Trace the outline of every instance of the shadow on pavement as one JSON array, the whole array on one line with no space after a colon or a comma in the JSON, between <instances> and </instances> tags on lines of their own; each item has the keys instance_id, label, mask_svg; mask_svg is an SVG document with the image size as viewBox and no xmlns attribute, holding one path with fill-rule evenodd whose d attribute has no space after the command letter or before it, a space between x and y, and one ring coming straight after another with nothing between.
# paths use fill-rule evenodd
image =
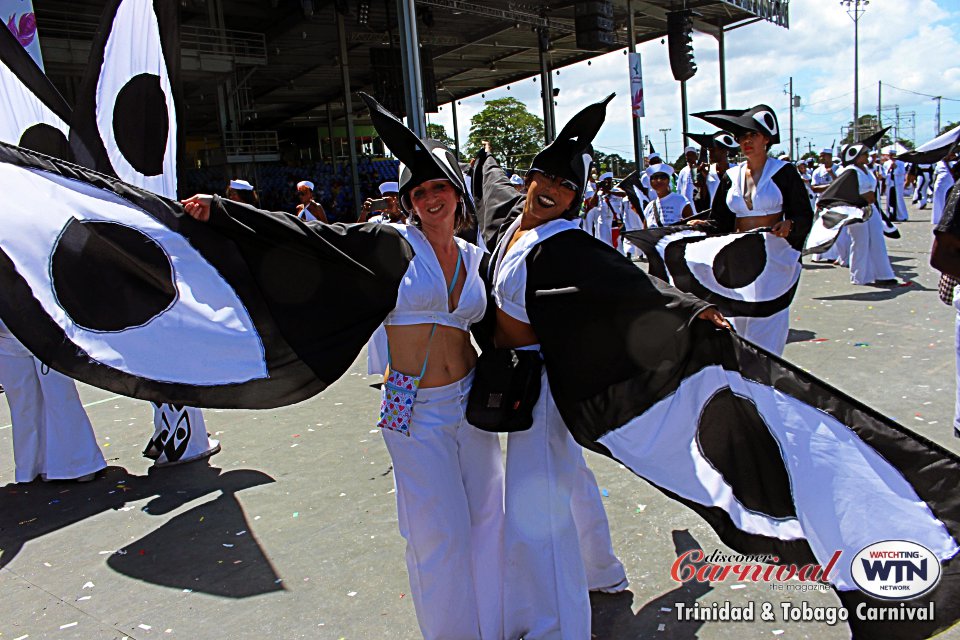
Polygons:
<instances>
[{"instance_id":1,"label":"shadow on pavement","mask_svg":"<svg viewBox=\"0 0 960 640\"><path fill-rule=\"evenodd\" d=\"M144 476L131 475L122 467L107 467L96 481L84 484L62 482L11 484L0 489L0 568L9 564L27 542L109 510L119 510L129 503L153 498L141 511L154 516L165 515L196 499L218 492L220 496L173 518L149 534L110 555L106 563L119 573L153 584L228 597L241 598L283 589L280 579L253 535L235 495L237 491L274 482L270 476L255 470L236 470L223 473L220 468L194 463L173 469L151 470Z\"/></svg>"},{"instance_id":2,"label":"shadow on pavement","mask_svg":"<svg viewBox=\"0 0 960 640\"><path fill-rule=\"evenodd\" d=\"M680 602L691 607L699 598L713 590L710 584L692 580L644 604L637 612L633 613L634 594L629 590L616 594L591 594L592 622L592 639L597 640L647 639L670 640L695 640L703 623L696 621L677 621L676 603ZM687 530L673 530L672 535L677 556L694 549L703 548Z\"/></svg>"}]
</instances>

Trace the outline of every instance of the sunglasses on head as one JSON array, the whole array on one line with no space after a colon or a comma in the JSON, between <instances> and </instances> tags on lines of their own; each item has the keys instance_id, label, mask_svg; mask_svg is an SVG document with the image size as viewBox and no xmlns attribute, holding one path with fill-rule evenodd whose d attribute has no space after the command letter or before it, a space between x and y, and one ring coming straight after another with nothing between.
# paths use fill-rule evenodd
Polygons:
<instances>
[{"instance_id":1,"label":"sunglasses on head","mask_svg":"<svg viewBox=\"0 0 960 640\"><path fill-rule=\"evenodd\" d=\"M547 179L552 181L559 179L560 181L560 186L575 192L579 192L579 185L572 181L567 179L558 178L557 176L535 168L531 168L527 173L535 172L541 174Z\"/></svg>"}]
</instances>

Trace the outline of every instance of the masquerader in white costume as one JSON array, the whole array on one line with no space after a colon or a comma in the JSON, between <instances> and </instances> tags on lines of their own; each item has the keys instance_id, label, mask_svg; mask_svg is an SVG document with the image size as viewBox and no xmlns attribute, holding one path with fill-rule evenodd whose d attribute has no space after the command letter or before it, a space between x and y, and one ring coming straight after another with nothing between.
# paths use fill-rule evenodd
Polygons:
<instances>
[{"instance_id":1,"label":"masquerader in white costume","mask_svg":"<svg viewBox=\"0 0 960 640\"><path fill-rule=\"evenodd\" d=\"M676 175L677 192L687 200L691 205L694 201L694 194L695 184L694 171L698 158L698 149L692 146L687 146L684 150L684 157L686 164Z\"/></svg>"},{"instance_id":2,"label":"masquerader in white costume","mask_svg":"<svg viewBox=\"0 0 960 640\"><path fill-rule=\"evenodd\" d=\"M610 195L613 184L613 172L605 172L598 178L596 195L595 193L597 214L594 236L610 245L615 246L613 235L614 224L622 218L622 205L620 199Z\"/></svg>"},{"instance_id":3,"label":"masquerader in white costume","mask_svg":"<svg viewBox=\"0 0 960 640\"><path fill-rule=\"evenodd\" d=\"M793 165L767 156L770 146L780 142L779 127L774 111L768 105L760 105L741 112L722 111L693 114L734 134L746 160L728 170L717 193L708 221L690 221L691 225L712 223L718 230L743 232L770 226L772 235L785 239L799 253L812 225L813 215L802 181ZM740 335L777 355L782 354L789 332L790 309L788 307L768 317L732 317L728 319Z\"/></svg>"},{"instance_id":4,"label":"masquerader in white costume","mask_svg":"<svg viewBox=\"0 0 960 640\"><path fill-rule=\"evenodd\" d=\"M857 174L860 194L873 209L872 215L864 222L850 225L844 228L848 232L850 240L850 263L851 283L857 285L883 284L888 285L897 283L887 252L880 213L875 203L876 179L866 168L869 148L879 140L887 129L883 129L862 142L849 145L842 150L842 159L844 166L840 173L853 172Z\"/></svg>"},{"instance_id":5,"label":"masquerader in white costume","mask_svg":"<svg viewBox=\"0 0 960 640\"><path fill-rule=\"evenodd\" d=\"M906 168L904 163L896 157L897 152L895 147L890 147L888 151L889 159L884 164L884 173L886 178L885 187L885 197L889 217L895 221L905 221L909 219L904 199L904 187L906 175Z\"/></svg>"},{"instance_id":6,"label":"masquerader in white costume","mask_svg":"<svg viewBox=\"0 0 960 640\"><path fill-rule=\"evenodd\" d=\"M834 165L832 148L825 148L821 150L819 158L820 164L813 172L811 176L811 189L817 197L836 179L836 173L839 167ZM849 266L849 251L850 239L842 229L833 246L824 252L813 256L813 262L829 262L844 266Z\"/></svg>"},{"instance_id":7,"label":"masquerader in white costume","mask_svg":"<svg viewBox=\"0 0 960 640\"><path fill-rule=\"evenodd\" d=\"M328 220L323 206L318 202L314 200L314 183L310 181L305 180L297 183L297 193L301 203L297 206L296 215L299 219L306 221L318 221L326 223Z\"/></svg>"},{"instance_id":8,"label":"masquerader in white costume","mask_svg":"<svg viewBox=\"0 0 960 640\"><path fill-rule=\"evenodd\" d=\"M933 184L933 165L929 164L916 163L912 163L915 168L916 174L916 186L912 200L913 204L919 204L919 209L925 209L927 205L929 193Z\"/></svg>"},{"instance_id":9,"label":"masquerader in white costume","mask_svg":"<svg viewBox=\"0 0 960 640\"><path fill-rule=\"evenodd\" d=\"M936 163L933 194L932 222L935 226L940 224L944 210L948 193L956 181L953 166L957 158L957 152L951 151L943 159Z\"/></svg>"},{"instance_id":10,"label":"masquerader in white costume","mask_svg":"<svg viewBox=\"0 0 960 640\"><path fill-rule=\"evenodd\" d=\"M398 202L398 193L399 187L397 181L388 181L380 184L378 190L384 203L379 203L371 198L366 199L361 208L360 222L385 223L389 222L401 224L406 223L406 217ZM375 206L382 207L375 210Z\"/></svg>"},{"instance_id":11,"label":"masquerader in white costume","mask_svg":"<svg viewBox=\"0 0 960 640\"><path fill-rule=\"evenodd\" d=\"M12 335L4 324L0 321L0 382L3 386L11 414L15 467L15 481L19 483L31 482L39 476L46 480L93 480L96 473L106 465L88 417L82 406L73 380L48 368L39 361Z\"/></svg>"},{"instance_id":12,"label":"masquerader in white costume","mask_svg":"<svg viewBox=\"0 0 960 640\"><path fill-rule=\"evenodd\" d=\"M673 167L666 164L658 164L647 168L646 173L656 197L648 203L644 210L644 220L647 228L660 227L681 224L683 220L693 215L693 208L690 202L680 194L670 191L670 177L673 172Z\"/></svg>"}]
</instances>

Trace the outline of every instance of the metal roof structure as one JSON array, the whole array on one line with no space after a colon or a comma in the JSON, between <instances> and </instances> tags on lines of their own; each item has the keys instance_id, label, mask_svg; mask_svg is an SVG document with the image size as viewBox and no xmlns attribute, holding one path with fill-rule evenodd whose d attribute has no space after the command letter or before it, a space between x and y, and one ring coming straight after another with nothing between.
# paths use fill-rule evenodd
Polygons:
<instances>
[{"instance_id":1,"label":"metal roof structure","mask_svg":"<svg viewBox=\"0 0 960 640\"><path fill-rule=\"evenodd\" d=\"M338 6L344 15L348 71L352 91L372 89L371 48L393 48L400 58L397 0L180 0L184 108L180 117L188 136L214 136L228 144L232 135L344 124L343 76L336 16ZM551 48L547 55L551 70L563 67L627 46L627 0L614 0L615 46L603 52L576 48L573 2L542 0L416 0L416 10L420 44L430 55L441 104L536 75L541 71L537 29L545 29ZM87 61L90 42L97 28L104 0L44 0L35 7L46 72L70 101ZM695 11L695 30L714 35L759 19L788 27L788 0L631 0L638 43L665 36L667 11L686 7ZM361 24L361 4L366 18Z\"/></svg>"}]
</instances>

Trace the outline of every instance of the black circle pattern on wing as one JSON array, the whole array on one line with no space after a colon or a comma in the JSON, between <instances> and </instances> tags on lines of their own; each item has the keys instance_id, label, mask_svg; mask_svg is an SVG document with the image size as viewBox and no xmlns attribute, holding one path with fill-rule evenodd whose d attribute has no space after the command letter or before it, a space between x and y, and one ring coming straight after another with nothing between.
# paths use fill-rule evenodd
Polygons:
<instances>
[{"instance_id":1,"label":"black circle pattern on wing","mask_svg":"<svg viewBox=\"0 0 960 640\"><path fill-rule=\"evenodd\" d=\"M701 453L726 480L738 501L747 509L776 518L797 517L790 487L790 483L780 449L754 404L745 398L734 394L728 387L714 395L705 406L700 416L697 438ZM762 461L762 464L741 464L747 461Z\"/></svg>"},{"instance_id":2,"label":"black circle pattern on wing","mask_svg":"<svg viewBox=\"0 0 960 640\"><path fill-rule=\"evenodd\" d=\"M833 229L847 219L850 217L846 214L832 210L828 210L820 216L821 223L825 229Z\"/></svg>"},{"instance_id":3,"label":"black circle pattern on wing","mask_svg":"<svg viewBox=\"0 0 960 640\"><path fill-rule=\"evenodd\" d=\"M159 244L136 229L112 222L70 220L57 240L51 259L51 276L55 293L62 308L76 324L88 330L100 332L117 332L143 325L170 307L177 298L171 261Z\"/></svg>"},{"instance_id":4,"label":"black circle pattern on wing","mask_svg":"<svg viewBox=\"0 0 960 640\"><path fill-rule=\"evenodd\" d=\"M118 93L113 112L113 131L117 146L122 154L134 169L146 176L160 175L163 171L163 162L166 151L168 134L170 125L164 92L161 87L159 76L143 73L131 78Z\"/></svg>"},{"instance_id":5,"label":"black circle pattern on wing","mask_svg":"<svg viewBox=\"0 0 960 640\"><path fill-rule=\"evenodd\" d=\"M719 251L713 261L713 269L717 282L728 289L739 289L757 280L765 268L767 259L765 241L762 235L758 233L744 234L736 238Z\"/></svg>"},{"instance_id":6,"label":"black circle pattern on wing","mask_svg":"<svg viewBox=\"0 0 960 640\"><path fill-rule=\"evenodd\" d=\"M682 291L690 293L706 301L717 305L722 314L729 317L768 317L788 307L792 301L799 283L799 276L790 283L783 283L784 291L778 295L761 300L731 298L702 282L695 276L686 259L685 253L687 245L704 240L706 238L687 238L671 242L664 250L664 261L675 286Z\"/></svg>"},{"instance_id":7,"label":"black circle pattern on wing","mask_svg":"<svg viewBox=\"0 0 960 640\"><path fill-rule=\"evenodd\" d=\"M38 123L25 130L18 141L18 146L50 156L73 162L75 160L66 136L58 129L48 124Z\"/></svg>"}]
</instances>

